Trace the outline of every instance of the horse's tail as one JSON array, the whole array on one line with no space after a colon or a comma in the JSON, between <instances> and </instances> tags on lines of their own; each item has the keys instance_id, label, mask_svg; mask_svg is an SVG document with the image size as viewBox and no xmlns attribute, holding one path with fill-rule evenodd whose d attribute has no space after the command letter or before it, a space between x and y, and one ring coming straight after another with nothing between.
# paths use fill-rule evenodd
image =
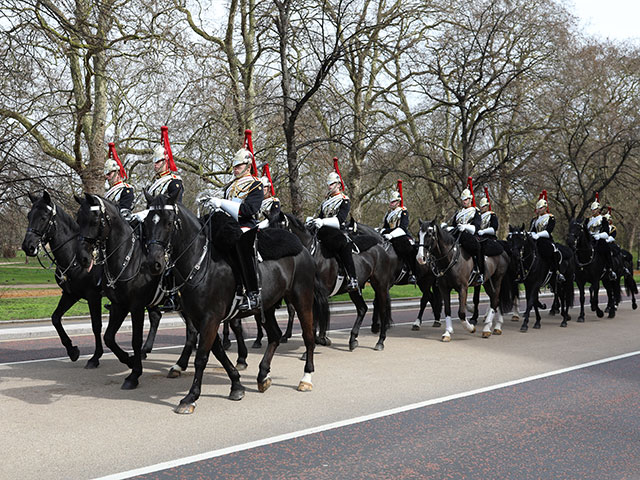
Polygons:
<instances>
[{"instance_id":1,"label":"horse's tail","mask_svg":"<svg viewBox=\"0 0 640 480\"><path fill-rule=\"evenodd\" d=\"M329 297L329 293L322 282L321 282L317 276L314 280L314 296L313 305L314 327L315 330L321 332L322 335L326 334L330 326L330 312L328 299Z\"/></svg>"},{"instance_id":2,"label":"horse's tail","mask_svg":"<svg viewBox=\"0 0 640 480\"><path fill-rule=\"evenodd\" d=\"M502 312L511 312L519 297L519 288L516 278L517 274L516 270L510 264L501 280L500 295L500 307Z\"/></svg>"},{"instance_id":3,"label":"horse's tail","mask_svg":"<svg viewBox=\"0 0 640 480\"><path fill-rule=\"evenodd\" d=\"M638 288L632 273L631 275L625 275L624 278L624 282L626 294L628 296L632 294L638 294Z\"/></svg>"}]
</instances>

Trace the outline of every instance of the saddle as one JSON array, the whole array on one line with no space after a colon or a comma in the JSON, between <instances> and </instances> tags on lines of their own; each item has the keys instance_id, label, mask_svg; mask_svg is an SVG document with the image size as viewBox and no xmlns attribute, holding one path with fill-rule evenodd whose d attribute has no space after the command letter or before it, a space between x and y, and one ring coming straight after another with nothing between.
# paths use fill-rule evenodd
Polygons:
<instances>
[{"instance_id":1,"label":"saddle","mask_svg":"<svg viewBox=\"0 0 640 480\"><path fill-rule=\"evenodd\" d=\"M285 257L298 255L304 248L299 238L294 234L286 230L273 228L263 230L259 230L257 236L258 241L257 244L258 253L263 260L277 260Z\"/></svg>"},{"instance_id":2,"label":"saddle","mask_svg":"<svg viewBox=\"0 0 640 480\"><path fill-rule=\"evenodd\" d=\"M482 253L486 256L498 256L502 254L504 250L503 245L498 241L491 238L487 238L480 241L482 249Z\"/></svg>"}]
</instances>

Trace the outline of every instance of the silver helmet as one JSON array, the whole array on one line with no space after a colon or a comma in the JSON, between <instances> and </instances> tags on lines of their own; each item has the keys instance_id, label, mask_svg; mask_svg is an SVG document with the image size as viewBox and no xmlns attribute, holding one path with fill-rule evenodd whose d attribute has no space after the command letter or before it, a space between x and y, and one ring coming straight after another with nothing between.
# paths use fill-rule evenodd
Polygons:
<instances>
[{"instance_id":1,"label":"silver helmet","mask_svg":"<svg viewBox=\"0 0 640 480\"><path fill-rule=\"evenodd\" d=\"M332 172L328 174L327 179L327 184L328 186L334 183L340 183L341 185L341 179L339 175L335 172Z\"/></svg>"},{"instance_id":2,"label":"silver helmet","mask_svg":"<svg viewBox=\"0 0 640 480\"><path fill-rule=\"evenodd\" d=\"M249 164L252 162L253 156L249 150L244 148L242 148L236 152L234 156L234 161L233 159L232 167L244 164Z\"/></svg>"},{"instance_id":3,"label":"silver helmet","mask_svg":"<svg viewBox=\"0 0 640 480\"><path fill-rule=\"evenodd\" d=\"M118 171L121 169L120 168L116 161L112 158L108 158L105 163L104 165L104 169L103 171L104 175L107 175L113 171Z\"/></svg>"}]
</instances>

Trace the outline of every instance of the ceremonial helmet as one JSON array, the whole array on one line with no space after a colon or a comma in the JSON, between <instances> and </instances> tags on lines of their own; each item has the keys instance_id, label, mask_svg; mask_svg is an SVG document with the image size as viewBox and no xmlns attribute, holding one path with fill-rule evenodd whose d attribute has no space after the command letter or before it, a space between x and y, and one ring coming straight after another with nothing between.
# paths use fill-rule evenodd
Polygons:
<instances>
[{"instance_id":1,"label":"ceremonial helmet","mask_svg":"<svg viewBox=\"0 0 640 480\"><path fill-rule=\"evenodd\" d=\"M401 195L399 191L393 191L390 196L389 202L396 202L394 201L400 202L402 199Z\"/></svg>"},{"instance_id":2,"label":"ceremonial helmet","mask_svg":"<svg viewBox=\"0 0 640 480\"><path fill-rule=\"evenodd\" d=\"M335 172L330 172L327 177L327 186L331 185L334 183L340 183L341 185L341 179L339 175L334 171Z\"/></svg>"},{"instance_id":3,"label":"ceremonial helmet","mask_svg":"<svg viewBox=\"0 0 640 480\"><path fill-rule=\"evenodd\" d=\"M165 147L162 145L156 145L153 152L152 159L152 163L154 163L163 160L165 157Z\"/></svg>"},{"instance_id":4,"label":"ceremonial helmet","mask_svg":"<svg viewBox=\"0 0 640 480\"><path fill-rule=\"evenodd\" d=\"M479 205L480 209L481 208L489 205L489 202L487 198L485 197L484 197L480 200Z\"/></svg>"},{"instance_id":5,"label":"ceremonial helmet","mask_svg":"<svg viewBox=\"0 0 640 480\"><path fill-rule=\"evenodd\" d=\"M603 215L603 219L604 218L608 221L612 220L611 219L611 215L608 213L607 213Z\"/></svg>"},{"instance_id":6,"label":"ceremonial helmet","mask_svg":"<svg viewBox=\"0 0 640 480\"><path fill-rule=\"evenodd\" d=\"M462 192L460 196L460 200L463 201L467 199L472 199L472 195L471 191L467 188L465 188Z\"/></svg>"},{"instance_id":7,"label":"ceremonial helmet","mask_svg":"<svg viewBox=\"0 0 640 480\"><path fill-rule=\"evenodd\" d=\"M108 158L105 163L104 165L104 169L103 171L104 175L107 175L113 171L119 171L120 167L116 161L112 158Z\"/></svg>"},{"instance_id":8,"label":"ceremonial helmet","mask_svg":"<svg viewBox=\"0 0 640 480\"><path fill-rule=\"evenodd\" d=\"M263 187L265 187L270 188L271 184L268 178L269 177L264 176L262 177L261 178L261 182Z\"/></svg>"},{"instance_id":9,"label":"ceremonial helmet","mask_svg":"<svg viewBox=\"0 0 640 480\"><path fill-rule=\"evenodd\" d=\"M238 165L247 164L251 164L253 156L249 150L245 148L242 148L236 152L234 156L234 161L233 159L232 168Z\"/></svg>"},{"instance_id":10,"label":"ceremonial helmet","mask_svg":"<svg viewBox=\"0 0 640 480\"><path fill-rule=\"evenodd\" d=\"M536 209L545 208L548 206L547 201L543 198L541 199L539 199L536 204Z\"/></svg>"},{"instance_id":11,"label":"ceremonial helmet","mask_svg":"<svg viewBox=\"0 0 640 480\"><path fill-rule=\"evenodd\" d=\"M601 207L600 203L598 201L594 201L591 205L591 210L599 210Z\"/></svg>"}]
</instances>

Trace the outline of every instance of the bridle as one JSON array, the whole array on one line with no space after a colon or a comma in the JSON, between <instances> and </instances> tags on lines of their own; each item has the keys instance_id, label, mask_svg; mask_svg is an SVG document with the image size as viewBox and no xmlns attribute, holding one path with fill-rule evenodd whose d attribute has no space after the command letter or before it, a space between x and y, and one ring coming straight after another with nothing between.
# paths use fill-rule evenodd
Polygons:
<instances>
[{"instance_id":1,"label":"bridle","mask_svg":"<svg viewBox=\"0 0 640 480\"><path fill-rule=\"evenodd\" d=\"M173 248L172 243L174 232L182 229L182 223L179 217L179 208L177 204L172 205L154 206L149 207L149 215L154 211L172 211L176 218L171 222L172 228L168 235L168 240L153 239L146 241L147 252L152 245L159 245L163 250L163 255L165 259L165 263L160 275L168 276L182 256L184 256L209 224L211 220L211 215L207 215L207 220L203 223L200 229L194 236L190 243L183 249L183 251L172 260L173 252ZM207 254L209 247L209 237L205 234L206 240L201 255L191 269L188 275L184 279L183 283L177 286L167 289L162 286L158 287L166 294L173 294L177 292L186 285L194 287L201 283L206 276L204 274L197 283L193 284L189 283L197 274L201 269L204 260L209 258Z\"/></svg>"},{"instance_id":2,"label":"bridle","mask_svg":"<svg viewBox=\"0 0 640 480\"><path fill-rule=\"evenodd\" d=\"M535 247L531 249L531 253L525 256L523 252L530 234L524 231L517 231L515 232L510 232L507 237L507 240L511 240L514 237L522 237L523 241L523 245L517 250L518 272L522 274L515 280L518 282L524 282L530 274L537 259L537 250ZM525 261L530 258L532 258L526 269L524 265Z\"/></svg>"},{"instance_id":3,"label":"bridle","mask_svg":"<svg viewBox=\"0 0 640 480\"><path fill-rule=\"evenodd\" d=\"M421 241L418 245L419 249L421 247L425 250L428 264L436 278L439 278L445 275L459 260L461 249L457 248L459 243L457 239L441 257L436 257L431 252L434 244L439 253L442 253L439 242L437 240L437 228L433 225L429 225L426 229L426 231L420 230L424 234L424 238L429 238L429 245L427 245ZM437 263L446 259L450 260L448 264L444 269L440 270ZM455 253L449 258L452 251Z\"/></svg>"},{"instance_id":4,"label":"bridle","mask_svg":"<svg viewBox=\"0 0 640 480\"><path fill-rule=\"evenodd\" d=\"M581 228L580 234L575 241L575 252L576 266L582 270L589 265L595 260L595 249L592 243L587 240L585 233L581 224L580 228ZM585 248L578 247L579 240L582 239L584 243L588 245L589 253L589 259L585 262L580 262L580 251L584 252ZM570 231L570 236L574 233Z\"/></svg>"}]
</instances>

